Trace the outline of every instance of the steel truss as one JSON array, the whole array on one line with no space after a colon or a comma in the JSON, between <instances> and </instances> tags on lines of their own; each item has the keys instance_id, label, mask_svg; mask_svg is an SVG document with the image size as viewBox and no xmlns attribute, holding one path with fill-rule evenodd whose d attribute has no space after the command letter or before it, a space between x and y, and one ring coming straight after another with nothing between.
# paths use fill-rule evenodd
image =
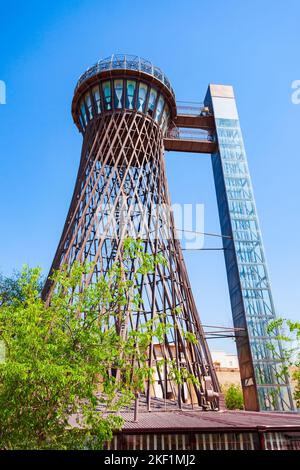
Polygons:
<instances>
[{"instance_id":1,"label":"steel truss","mask_svg":"<svg viewBox=\"0 0 300 470\"><path fill-rule=\"evenodd\" d=\"M150 410L152 397L175 401L178 407L195 404L207 409L218 409L218 397L219 387L193 297L179 241L176 237L172 213L166 214L165 209L171 206L166 176L164 157L163 132L150 116L132 111L124 110L104 114L92 121L85 131L81 160L74 193L65 226L52 268L58 269L65 264L71 266L75 261L96 263L95 270L85 279L86 283L96 282L102 276L106 276L113 264L122 258L123 237L130 232L130 236L139 236L145 253L153 255L160 253L165 259L165 264L156 266L154 273L145 275L139 274L136 283L143 302L139 309L128 311L126 324L122 325L122 335L132 329L138 330L147 321L156 317L172 326L163 341L149 346L149 366L153 368L155 380L154 384L146 383L147 405ZM175 384L167 367L161 370L162 361L168 364L171 360L180 369L184 369L199 381L193 385L187 378L180 387ZM52 282L48 281L44 291L45 296L51 297ZM131 267L127 275L131 280L135 273L135 260L132 260ZM187 340L186 332L195 334L196 343ZM122 215L125 211L127 216L125 224ZM146 229L141 228L146 216ZM109 216L113 213L114 224Z\"/></svg>"}]
</instances>

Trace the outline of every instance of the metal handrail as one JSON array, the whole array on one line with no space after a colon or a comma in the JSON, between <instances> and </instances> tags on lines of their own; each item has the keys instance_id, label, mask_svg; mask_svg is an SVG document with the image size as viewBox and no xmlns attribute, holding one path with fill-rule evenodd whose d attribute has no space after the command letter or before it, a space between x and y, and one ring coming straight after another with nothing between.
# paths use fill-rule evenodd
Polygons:
<instances>
[{"instance_id":1,"label":"metal handrail","mask_svg":"<svg viewBox=\"0 0 300 470\"><path fill-rule=\"evenodd\" d=\"M215 135L208 132L204 130L200 129L195 130L191 129L187 130L188 129L174 127L167 133L166 138L171 139L172 139L203 141L216 142Z\"/></svg>"},{"instance_id":2,"label":"metal handrail","mask_svg":"<svg viewBox=\"0 0 300 470\"><path fill-rule=\"evenodd\" d=\"M184 102L178 101L176 102L177 108L177 114L180 115L200 116L200 115L204 116L211 115L211 113L209 109L202 103Z\"/></svg>"},{"instance_id":3,"label":"metal handrail","mask_svg":"<svg viewBox=\"0 0 300 470\"><path fill-rule=\"evenodd\" d=\"M155 66L149 61L145 59L141 58L137 56L124 54L114 54L109 57L99 60L97 63L90 67L79 77L75 90L76 91L81 84L89 78L107 70L114 70L118 69L123 70L136 70L150 75L154 77L163 83L170 91L175 98L175 94L172 88L169 80L161 69Z\"/></svg>"}]
</instances>

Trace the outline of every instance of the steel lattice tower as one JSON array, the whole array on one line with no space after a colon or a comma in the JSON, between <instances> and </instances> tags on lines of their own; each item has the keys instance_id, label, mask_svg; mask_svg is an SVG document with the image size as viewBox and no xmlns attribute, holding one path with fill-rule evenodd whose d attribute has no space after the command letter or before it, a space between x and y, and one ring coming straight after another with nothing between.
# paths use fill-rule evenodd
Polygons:
<instances>
[{"instance_id":1,"label":"steel lattice tower","mask_svg":"<svg viewBox=\"0 0 300 470\"><path fill-rule=\"evenodd\" d=\"M120 258L122 233L124 235L124 214L130 214L130 226L134 233L140 234L146 216L147 230L142 237L145 252L151 254L161 253L167 261L166 267L158 267L154 275L139 278L139 287L144 301L143 312L135 312L136 321L130 320L126 328L139 328L139 323L163 312L169 315L173 323L173 333L160 345L152 345L149 351L149 363L156 371L157 387L147 389L148 408L151 404L151 397L174 398L181 407L183 403L197 403L204 408L218 409L219 387L192 294L179 242L176 236L172 214L166 215L170 202L165 170L164 150L211 154L232 313L245 406L245 410L293 411L293 402L288 376L280 370L284 355L280 342L270 336L267 326L276 316L252 185L239 120L233 88L225 85L209 85L204 103L198 106L176 106L175 96L169 81L162 71L150 62L135 56L114 55L90 67L80 78L76 86L72 107L73 119L83 136L82 155L73 197L63 232L51 270L58 269L65 263L71 266L75 260L96 262L96 269L88 283L105 274L112 264ZM185 367L198 378L200 385L191 387L186 383L176 391L166 372L162 375L156 365L160 357L177 361L178 367ZM197 338L197 344L190 344L185 339L185 332L193 332ZM51 297L51 283L48 279L43 294L45 298ZM111 211L118 215L113 225L108 217ZM181 314L176 319L173 313L179 307ZM274 350L270 351L267 343L272 343Z\"/></svg>"},{"instance_id":2,"label":"steel lattice tower","mask_svg":"<svg viewBox=\"0 0 300 470\"><path fill-rule=\"evenodd\" d=\"M150 410L152 397L173 400L180 408L186 404L197 404L206 409L218 409L219 387L191 290L179 242L176 237L173 216L167 211L171 206L166 176L164 157L164 138L177 114L174 93L168 80L162 71L147 61L131 56L113 56L98 63L81 76L75 90L72 107L73 118L83 137L81 160L74 192L66 222L51 270L57 269L64 264L71 266L75 260L96 262L95 272L85 282L93 282L108 271L114 262L120 260L122 249L122 237L126 235L129 214L131 233L138 234L142 241L144 252L153 255L162 254L167 262L163 265L158 265L153 274L138 276L138 288L143 301L142 309L131 313L124 328L138 328L141 323L164 313L173 326L170 333L166 335L163 344L152 344L149 350L149 364L155 371L156 385L147 384L147 403ZM176 386L168 376L168 370L161 371L158 363L162 359L175 361L179 368L183 367L197 378L200 385L192 385L187 381L181 386ZM196 345L186 340L186 332L194 333L197 339ZM51 296L51 282L47 281L44 291L44 297ZM113 212L115 216L113 224L109 215ZM124 229L123 212L127 217ZM147 229L143 232L145 221Z\"/></svg>"}]
</instances>

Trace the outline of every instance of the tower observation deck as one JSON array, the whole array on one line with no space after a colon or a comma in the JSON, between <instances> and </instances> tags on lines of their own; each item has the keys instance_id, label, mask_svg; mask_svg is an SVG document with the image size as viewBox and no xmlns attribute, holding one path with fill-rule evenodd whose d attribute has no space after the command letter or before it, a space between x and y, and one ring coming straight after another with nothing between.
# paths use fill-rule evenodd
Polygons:
<instances>
[{"instance_id":1,"label":"tower observation deck","mask_svg":"<svg viewBox=\"0 0 300 470\"><path fill-rule=\"evenodd\" d=\"M185 406L198 406L203 409L219 410L219 386L191 289L172 214L167 220L163 208L171 206L166 175L164 151L192 152L211 155L217 198L234 327L238 329L236 340L246 410L292 410L293 406L288 378L278 374L281 354L281 344L268 336L267 323L276 317L274 308L248 166L232 86L209 85L203 104L176 103L175 94L166 75L150 62L135 56L118 54L99 61L80 76L75 89L72 105L72 117L83 138L81 159L73 196L61 238L51 268L51 272L66 264L70 266L76 261L93 261L96 269L86 282L94 282L106 274L113 264L120 259L123 238L128 234L128 227L119 220L113 226L108 222L107 210L123 207L130 216L131 229L142 241L144 252L153 255L162 254L167 262L163 267L157 266L153 274L138 277L138 282L143 304L140 310L132 311L120 330L125 336L128 329L137 328L144 322L166 314L172 329L161 343L149 347L149 365L153 368L155 381L146 385L146 402L150 411L153 399L173 400L181 408ZM192 383L187 380L179 386L175 385L167 369L162 371L158 364L163 359L168 362L176 361L177 365L196 378ZM43 291L44 298L50 299L53 286L49 277ZM146 232L140 233L142 219L146 212L149 222ZM266 344L272 340L277 353L275 358ZM187 333L193 333L198 341L189 343ZM134 274L134 264L128 277Z\"/></svg>"}]
</instances>

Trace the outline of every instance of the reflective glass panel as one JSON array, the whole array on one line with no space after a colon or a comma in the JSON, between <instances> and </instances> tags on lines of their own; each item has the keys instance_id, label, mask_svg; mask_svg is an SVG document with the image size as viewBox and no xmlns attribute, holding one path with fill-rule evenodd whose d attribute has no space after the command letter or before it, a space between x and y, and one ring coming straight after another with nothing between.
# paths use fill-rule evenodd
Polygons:
<instances>
[{"instance_id":1,"label":"reflective glass panel","mask_svg":"<svg viewBox=\"0 0 300 470\"><path fill-rule=\"evenodd\" d=\"M94 100L95 107L97 111L98 115L101 111L100 94L99 90L99 86L98 85L94 87L93 87L92 91Z\"/></svg>"},{"instance_id":2,"label":"reflective glass panel","mask_svg":"<svg viewBox=\"0 0 300 470\"><path fill-rule=\"evenodd\" d=\"M165 106L165 108L163 112L161 124L161 126L164 134L166 131L168 126L169 116L169 111L168 106Z\"/></svg>"},{"instance_id":3,"label":"reflective glass panel","mask_svg":"<svg viewBox=\"0 0 300 470\"><path fill-rule=\"evenodd\" d=\"M87 125L87 121L86 110L84 100L82 99L80 103L80 107L82 118L85 124L86 125Z\"/></svg>"},{"instance_id":4,"label":"reflective glass panel","mask_svg":"<svg viewBox=\"0 0 300 470\"><path fill-rule=\"evenodd\" d=\"M164 99L162 95L159 98L157 105L157 107L155 115L155 120L156 122L160 122L161 117L164 105Z\"/></svg>"},{"instance_id":5,"label":"reflective glass panel","mask_svg":"<svg viewBox=\"0 0 300 470\"><path fill-rule=\"evenodd\" d=\"M114 80L114 105L115 109L119 109L123 107L122 100L123 102L123 80Z\"/></svg>"},{"instance_id":6,"label":"reflective glass panel","mask_svg":"<svg viewBox=\"0 0 300 470\"><path fill-rule=\"evenodd\" d=\"M86 93L85 98L86 105L88 110L89 117L90 121L93 117L92 106L91 97L89 93L90 92Z\"/></svg>"},{"instance_id":7,"label":"reflective glass panel","mask_svg":"<svg viewBox=\"0 0 300 470\"><path fill-rule=\"evenodd\" d=\"M85 127L84 122L82 116L80 112L79 116L79 120L82 128L84 131Z\"/></svg>"},{"instance_id":8,"label":"reflective glass panel","mask_svg":"<svg viewBox=\"0 0 300 470\"><path fill-rule=\"evenodd\" d=\"M138 111L139 111L143 112L144 110L145 102L147 94L147 89L148 89L147 85L143 83L139 83L138 103L138 107L137 105Z\"/></svg>"},{"instance_id":9,"label":"reflective glass panel","mask_svg":"<svg viewBox=\"0 0 300 470\"><path fill-rule=\"evenodd\" d=\"M132 80L127 80L127 85L126 104L126 108L131 109L135 108L134 107L134 97L136 85L136 81Z\"/></svg>"},{"instance_id":10,"label":"reflective glass panel","mask_svg":"<svg viewBox=\"0 0 300 470\"><path fill-rule=\"evenodd\" d=\"M157 95L157 91L153 88L151 88L149 97L148 108L148 114L153 117L154 111Z\"/></svg>"},{"instance_id":11,"label":"reflective glass panel","mask_svg":"<svg viewBox=\"0 0 300 470\"><path fill-rule=\"evenodd\" d=\"M104 97L104 103L106 111L111 109L111 85L110 81L105 81L107 82L103 82L102 86Z\"/></svg>"}]
</instances>

